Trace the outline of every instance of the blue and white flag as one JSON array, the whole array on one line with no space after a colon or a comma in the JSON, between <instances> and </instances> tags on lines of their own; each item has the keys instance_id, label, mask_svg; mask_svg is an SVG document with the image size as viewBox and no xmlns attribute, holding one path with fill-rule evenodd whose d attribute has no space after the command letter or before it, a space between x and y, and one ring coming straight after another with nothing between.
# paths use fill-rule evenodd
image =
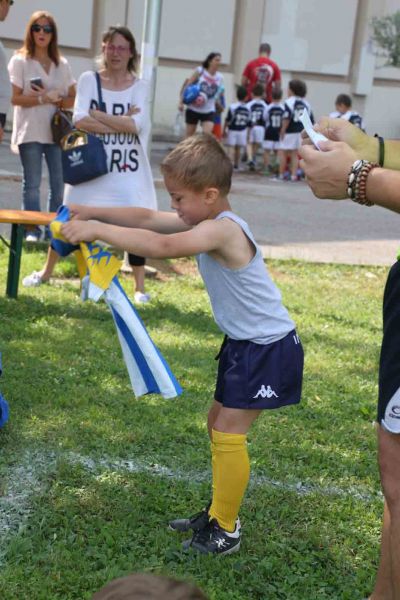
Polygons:
<instances>
[{"instance_id":1,"label":"blue and white flag","mask_svg":"<svg viewBox=\"0 0 400 600\"><path fill-rule=\"evenodd\" d=\"M70 245L62 236L60 230L61 224L69 220L69 209L65 205L59 209L56 219L50 225L52 237L52 246L62 257L75 251L78 262L78 267L82 281L82 298L97 301L101 298L105 300L111 311L115 324L133 390L136 396L152 393L158 393L167 398L177 397L182 391L181 387L171 371L167 363L151 339L138 313L129 300L116 275L120 268L120 261L102 246L96 243L82 243L78 246Z\"/></svg>"}]
</instances>

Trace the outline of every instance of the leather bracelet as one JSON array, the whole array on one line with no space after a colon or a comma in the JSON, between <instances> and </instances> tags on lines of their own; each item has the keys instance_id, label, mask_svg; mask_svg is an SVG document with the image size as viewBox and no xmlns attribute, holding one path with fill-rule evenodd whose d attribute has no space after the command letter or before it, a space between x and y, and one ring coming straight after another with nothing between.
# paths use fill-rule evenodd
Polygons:
<instances>
[{"instance_id":1,"label":"leather bracelet","mask_svg":"<svg viewBox=\"0 0 400 600\"><path fill-rule=\"evenodd\" d=\"M371 170L379 166L377 163L372 163L365 160L358 160L353 163L347 181L347 193L349 198L355 202L367 206L372 206L374 203L368 200L366 196L366 186L367 178Z\"/></svg>"},{"instance_id":2,"label":"leather bracelet","mask_svg":"<svg viewBox=\"0 0 400 600\"><path fill-rule=\"evenodd\" d=\"M378 134L373 135L378 139L378 163L380 167L384 167L385 149L384 142L384 138Z\"/></svg>"}]
</instances>

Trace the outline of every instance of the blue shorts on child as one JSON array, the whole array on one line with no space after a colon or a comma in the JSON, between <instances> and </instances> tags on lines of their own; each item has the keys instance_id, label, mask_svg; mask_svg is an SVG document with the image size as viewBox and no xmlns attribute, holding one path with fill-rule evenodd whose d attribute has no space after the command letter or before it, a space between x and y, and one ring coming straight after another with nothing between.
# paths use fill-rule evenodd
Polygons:
<instances>
[{"instance_id":1,"label":"blue shorts on child","mask_svg":"<svg viewBox=\"0 0 400 600\"><path fill-rule=\"evenodd\" d=\"M215 400L221 403L224 407L240 409L272 409L299 403L301 396L304 356L303 349L297 333L293 330L283 338L270 344L263 345L245 340L234 340L226 337L220 350L217 380L215 392Z\"/></svg>"}]
</instances>

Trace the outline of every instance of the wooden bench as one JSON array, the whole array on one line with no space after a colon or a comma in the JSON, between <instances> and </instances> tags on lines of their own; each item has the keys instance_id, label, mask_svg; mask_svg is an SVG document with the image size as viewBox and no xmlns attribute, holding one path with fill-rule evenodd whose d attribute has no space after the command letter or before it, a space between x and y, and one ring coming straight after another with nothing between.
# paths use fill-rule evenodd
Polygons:
<instances>
[{"instance_id":1,"label":"wooden bench","mask_svg":"<svg viewBox=\"0 0 400 600\"><path fill-rule=\"evenodd\" d=\"M19 280L22 245L25 226L44 226L49 224L55 217L56 213L7 209L0 209L0 223L9 223L12 227L10 244L0 235L0 239L6 244L9 249L9 256L6 295L11 298L17 298Z\"/></svg>"}]
</instances>

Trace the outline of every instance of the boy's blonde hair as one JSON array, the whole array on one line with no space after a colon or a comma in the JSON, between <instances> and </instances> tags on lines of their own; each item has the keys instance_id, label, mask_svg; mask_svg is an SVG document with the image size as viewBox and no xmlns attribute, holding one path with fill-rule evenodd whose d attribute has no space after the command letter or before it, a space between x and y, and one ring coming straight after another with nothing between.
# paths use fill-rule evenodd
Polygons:
<instances>
[{"instance_id":1,"label":"boy's blonde hair","mask_svg":"<svg viewBox=\"0 0 400 600\"><path fill-rule=\"evenodd\" d=\"M186 188L195 191L201 191L210 187L217 188L222 195L228 195L231 186L232 170L232 164L221 144L211 134L199 134L188 137L184 140L162 160L161 167L162 173L182 184Z\"/></svg>"}]
</instances>

